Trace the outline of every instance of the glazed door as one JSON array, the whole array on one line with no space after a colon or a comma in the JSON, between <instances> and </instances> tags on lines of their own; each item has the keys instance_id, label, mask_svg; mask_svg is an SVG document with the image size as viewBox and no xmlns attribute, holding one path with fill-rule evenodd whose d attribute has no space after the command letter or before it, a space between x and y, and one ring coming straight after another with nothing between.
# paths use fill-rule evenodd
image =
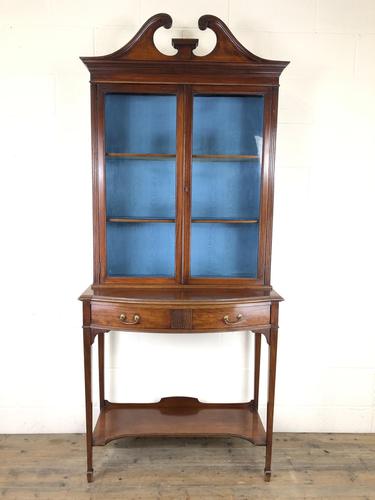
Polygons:
<instances>
[{"instance_id":1,"label":"glazed door","mask_svg":"<svg viewBox=\"0 0 375 500\"><path fill-rule=\"evenodd\" d=\"M100 257L100 282L118 283L183 284L204 284L210 282L262 284L266 246L267 195L268 189L269 128L271 104L270 93L262 88L258 93L242 91L228 93L218 87L208 91L189 86L112 84L102 87L99 113L98 176L99 189L98 212L100 235L98 242Z\"/></svg>"},{"instance_id":2,"label":"glazed door","mask_svg":"<svg viewBox=\"0 0 375 500\"><path fill-rule=\"evenodd\" d=\"M176 198L177 170L176 166L177 132L176 120L177 114L177 94L132 92L126 93L116 91L103 94L104 136L105 214L104 226L105 230L106 277L111 281L145 279L156 280L174 280L176 276L176 221L177 217Z\"/></svg>"},{"instance_id":3,"label":"glazed door","mask_svg":"<svg viewBox=\"0 0 375 500\"><path fill-rule=\"evenodd\" d=\"M259 275L261 195L262 179L265 95L246 95L206 94L194 93L192 99L191 195L190 270L190 282L200 282L209 279L217 279L224 278L228 280L257 279Z\"/></svg>"}]
</instances>

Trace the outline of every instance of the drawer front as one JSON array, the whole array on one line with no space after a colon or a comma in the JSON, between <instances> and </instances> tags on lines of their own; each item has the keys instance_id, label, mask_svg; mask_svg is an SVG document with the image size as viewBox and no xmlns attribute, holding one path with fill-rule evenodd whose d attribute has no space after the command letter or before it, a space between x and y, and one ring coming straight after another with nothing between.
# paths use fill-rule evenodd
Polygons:
<instances>
[{"instance_id":1,"label":"drawer front","mask_svg":"<svg viewBox=\"0 0 375 500\"><path fill-rule=\"evenodd\" d=\"M168 309L147 308L117 304L107 304L92 304L91 317L91 323L95 325L125 329L134 329L138 330L147 329L170 329L170 313Z\"/></svg>"},{"instance_id":2,"label":"drawer front","mask_svg":"<svg viewBox=\"0 0 375 500\"><path fill-rule=\"evenodd\" d=\"M266 304L244 307L234 307L203 309L197 309L193 311L193 329L198 330L211 329L224 330L232 328L243 329L257 325L266 325L270 323L270 305Z\"/></svg>"}]
</instances>

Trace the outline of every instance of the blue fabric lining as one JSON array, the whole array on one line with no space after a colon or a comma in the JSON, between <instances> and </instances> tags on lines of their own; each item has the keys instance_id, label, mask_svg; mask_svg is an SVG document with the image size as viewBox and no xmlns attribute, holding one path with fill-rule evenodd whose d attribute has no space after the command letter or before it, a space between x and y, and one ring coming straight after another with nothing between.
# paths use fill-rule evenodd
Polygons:
<instances>
[{"instance_id":1,"label":"blue fabric lining","mask_svg":"<svg viewBox=\"0 0 375 500\"><path fill-rule=\"evenodd\" d=\"M209 223L191 223L191 229L192 233L191 238L191 276L196 277L244 277L255 278L257 274L258 242L258 224L241 224Z\"/></svg>"},{"instance_id":2,"label":"blue fabric lining","mask_svg":"<svg viewBox=\"0 0 375 500\"><path fill-rule=\"evenodd\" d=\"M261 167L259 160L249 160L247 161L214 162L206 161L194 161L192 169L192 218L212 218L255 219L259 218L260 182Z\"/></svg>"},{"instance_id":3,"label":"blue fabric lining","mask_svg":"<svg viewBox=\"0 0 375 500\"><path fill-rule=\"evenodd\" d=\"M194 96L193 107L193 154L199 155L204 154L222 154L261 155L263 128L263 120L264 98L260 96L198 96Z\"/></svg>"},{"instance_id":4,"label":"blue fabric lining","mask_svg":"<svg viewBox=\"0 0 375 500\"><path fill-rule=\"evenodd\" d=\"M176 154L176 96L128 94L107 94L105 98L105 130L106 152L113 153L154 154ZM193 103L193 155L262 155L263 117L263 96L195 96ZM176 168L174 159L153 160L106 157L106 191L107 217L162 218L175 218L175 198ZM222 161L194 160L192 176L192 218L243 219L259 219L261 173L261 158L243 161L229 160ZM173 277L175 272L175 223L115 223L107 222L107 271L109 276L150 277ZM260 224L194 223L191 226L191 276L196 277L241 277L256 278Z\"/></svg>"},{"instance_id":5,"label":"blue fabric lining","mask_svg":"<svg viewBox=\"0 0 375 500\"><path fill-rule=\"evenodd\" d=\"M176 96L172 95L113 94L106 94L105 99L105 130L106 152L131 153L175 154L176 150Z\"/></svg>"},{"instance_id":6,"label":"blue fabric lining","mask_svg":"<svg viewBox=\"0 0 375 500\"><path fill-rule=\"evenodd\" d=\"M107 158L106 165L106 195L107 217L162 218L175 218L175 160L148 160L116 158Z\"/></svg>"},{"instance_id":7,"label":"blue fabric lining","mask_svg":"<svg viewBox=\"0 0 375 500\"><path fill-rule=\"evenodd\" d=\"M261 161L263 142L263 122L264 98L260 96L205 96L199 95L194 97L193 110L193 155L252 155L260 157L255 159L239 160L232 159L222 160L194 159L192 169L192 218L241 219L259 220L261 175ZM192 223L191 228L191 276L196 277L242 277L255 278L257 274L259 233L259 224Z\"/></svg>"},{"instance_id":8,"label":"blue fabric lining","mask_svg":"<svg viewBox=\"0 0 375 500\"><path fill-rule=\"evenodd\" d=\"M150 276L169 277L174 276L175 223L113 223L107 222L107 272L109 276L120 276L139 277Z\"/></svg>"}]
</instances>

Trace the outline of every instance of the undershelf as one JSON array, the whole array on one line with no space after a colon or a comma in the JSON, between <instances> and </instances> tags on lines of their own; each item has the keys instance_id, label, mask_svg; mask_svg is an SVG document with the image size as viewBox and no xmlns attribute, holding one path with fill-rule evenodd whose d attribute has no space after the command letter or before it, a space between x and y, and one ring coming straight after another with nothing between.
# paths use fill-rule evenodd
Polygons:
<instances>
[{"instance_id":1,"label":"undershelf","mask_svg":"<svg viewBox=\"0 0 375 500\"><path fill-rule=\"evenodd\" d=\"M252 407L251 403L221 404L201 403L198 399L183 397L163 398L159 403L136 403L122 404L106 402L104 407L101 411L93 434L93 444L97 446L104 445L110 441L124 437L147 436L201 437L214 436L218 437L233 436L243 438L257 445L266 445L266 434L258 412Z\"/></svg>"}]
</instances>

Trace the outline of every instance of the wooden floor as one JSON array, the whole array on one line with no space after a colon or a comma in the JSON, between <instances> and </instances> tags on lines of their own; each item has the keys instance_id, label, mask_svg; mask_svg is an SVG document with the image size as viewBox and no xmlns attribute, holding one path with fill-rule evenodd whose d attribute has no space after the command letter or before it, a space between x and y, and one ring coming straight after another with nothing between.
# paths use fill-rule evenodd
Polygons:
<instances>
[{"instance_id":1,"label":"wooden floor","mask_svg":"<svg viewBox=\"0 0 375 500\"><path fill-rule=\"evenodd\" d=\"M240 439L200 439L132 438L120 440L94 449L95 482L89 485L86 482L84 445L84 436L71 435L12 435L0 436L0 499L70 499L74 500L87 499L104 500L117 499L253 499L286 498L375 499L375 435L331 434L275 434L274 445L273 477L270 484L263 481L264 447L256 447Z\"/></svg>"}]
</instances>

